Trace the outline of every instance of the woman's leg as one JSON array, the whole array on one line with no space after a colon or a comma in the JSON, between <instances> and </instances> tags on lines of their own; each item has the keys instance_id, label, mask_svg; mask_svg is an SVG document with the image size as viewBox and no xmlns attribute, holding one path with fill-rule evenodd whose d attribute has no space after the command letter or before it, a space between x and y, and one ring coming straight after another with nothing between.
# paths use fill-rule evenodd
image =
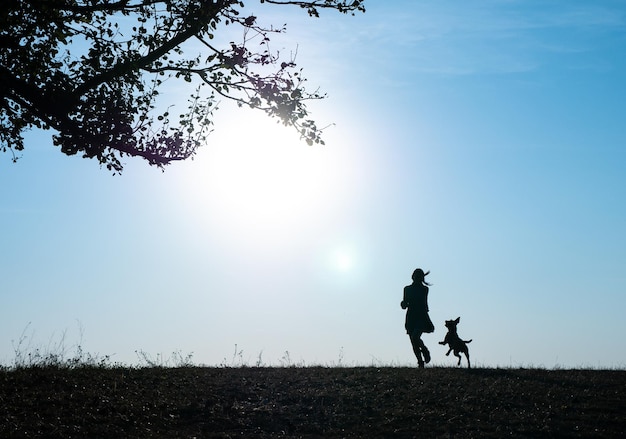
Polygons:
<instances>
[{"instance_id":1,"label":"woman's leg","mask_svg":"<svg viewBox=\"0 0 626 439\"><path fill-rule=\"evenodd\" d=\"M429 363L431 359L430 353L428 349L420 338L420 343L421 343L420 347L425 363Z\"/></svg>"},{"instance_id":2,"label":"woman's leg","mask_svg":"<svg viewBox=\"0 0 626 439\"><path fill-rule=\"evenodd\" d=\"M417 331L410 335L411 344L412 344L413 351L417 359L419 367L424 367L424 360L422 357L422 350L423 342L421 339L421 332ZM428 362L430 359L428 355Z\"/></svg>"}]
</instances>

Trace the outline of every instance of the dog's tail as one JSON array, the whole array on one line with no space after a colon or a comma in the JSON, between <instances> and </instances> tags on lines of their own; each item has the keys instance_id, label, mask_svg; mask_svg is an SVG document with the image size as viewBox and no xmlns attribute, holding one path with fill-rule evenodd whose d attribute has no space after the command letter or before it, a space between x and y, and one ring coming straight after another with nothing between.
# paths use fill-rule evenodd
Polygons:
<instances>
[{"instance_id":1,"label":"dog's tail","mask_svg":"<svg viewBox=\"0 0 626 439\"><path fill-rule=\"evenodd\" d=\"M466 343L471 343L473 339L471 339L467 341L463 341Z\"/></svg>"}]
</instances>

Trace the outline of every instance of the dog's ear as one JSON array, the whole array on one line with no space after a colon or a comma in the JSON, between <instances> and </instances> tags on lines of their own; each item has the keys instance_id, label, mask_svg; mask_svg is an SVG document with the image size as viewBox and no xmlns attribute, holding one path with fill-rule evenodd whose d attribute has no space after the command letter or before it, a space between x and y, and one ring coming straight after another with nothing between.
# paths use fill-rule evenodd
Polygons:
<instances>
[{"instance_id":1,"label":"dog's ear","mask_svg":"<svg viewBox=\"0 0 626 439\"><path fill-rule=\"evenodd\" d=\"M460 321L460 317L457 317L458 318L454 321L458 324Z\"/></svg>"}]
</instances>

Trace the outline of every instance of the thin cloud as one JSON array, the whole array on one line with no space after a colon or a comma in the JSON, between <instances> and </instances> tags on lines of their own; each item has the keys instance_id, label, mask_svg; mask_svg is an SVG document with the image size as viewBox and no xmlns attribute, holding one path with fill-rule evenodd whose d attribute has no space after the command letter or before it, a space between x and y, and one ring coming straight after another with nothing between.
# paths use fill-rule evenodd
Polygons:
<instances>
[{"instance_id":1,"label":"thin cloud","mask_svg":"<svg viewBox=\"0 0 626 439\"><path fill-rule=\"evenodd\" d=\"M386 53L385 59L378 62L383 65L387 64L424 74L457 75L490 74L505 74L531 72L542 67L550 54L575 54L588 51L587 42L589 33L625 32L624 13L618 8L569 4L547 5L542 3L498 0L477 5L450 3L442 9L441 2L405 2L404 7L372 9L371 14L383 14L383 19L377 18L374 25L361 27L355 39L366 47L376 47L379 52ZM386 52L379 49L388 48Z\"/></svg>"}]
</instances>

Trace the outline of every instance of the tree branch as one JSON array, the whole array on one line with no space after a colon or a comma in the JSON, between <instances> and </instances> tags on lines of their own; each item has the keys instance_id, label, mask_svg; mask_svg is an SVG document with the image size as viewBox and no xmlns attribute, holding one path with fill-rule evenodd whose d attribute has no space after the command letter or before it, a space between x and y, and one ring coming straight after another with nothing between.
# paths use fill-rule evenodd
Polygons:
<instances>
[{"instance_id":1,"label":"tree branch","mask_svg":"<svg viewBox=\"0 0 626 439\"><path fill-rule=\"evenodd\" d=\"M110 69L84 82L75 89L73 94L80 97L85 92L122 75L130 70L142 69L151 64L199 32L206 23L215 18L224 6L223 1L213 1L203 3L202 12L198 11L191 17L187 17L188 21L195 19L200 15L204 13L210 13L209 17L191 24L190 27L176 35L164 44L150 52L146 55L137 59L120 62Z\"/></svg>"}]
</instances>

